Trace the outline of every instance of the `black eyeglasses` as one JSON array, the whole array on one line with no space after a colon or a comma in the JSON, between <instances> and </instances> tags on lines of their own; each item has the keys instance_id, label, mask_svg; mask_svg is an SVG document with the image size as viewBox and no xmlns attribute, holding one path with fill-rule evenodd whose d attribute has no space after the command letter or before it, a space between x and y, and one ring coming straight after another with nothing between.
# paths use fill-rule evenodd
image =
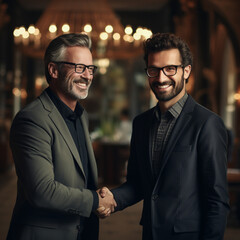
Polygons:
<instances>
[{"instance_id":1,"label":"black eyeglasses","mask_svg":"<svg viewBox=\"0 0 240 240\"><path fill-rule=\"evenodd\" d=\"M181 65L167 65L169 66L165 66L161 68L155 67L149 67L145 69L147 76L151 78L152 77L158 77L161 70L162 70L165 75L168 76L174 76L177 72L178 67L182 67L182 68L185 66Z\"/></svg>"},{"instance_id":2,"label":"black eyeglasses","mask_svg":"<svg viewBox=\"0 0 240 240\"><path fill-rule=\"evenodd\" d=\"M62 64L66 64L75 66L75 72L78 73L83 73L86 69L87 68L88 68L89 74L92 75L94 74L97 68L97 66L93 65L78 64L70 62L60 61L59 62L55 62L53 63Z\"/></svg>"}]
</instances>

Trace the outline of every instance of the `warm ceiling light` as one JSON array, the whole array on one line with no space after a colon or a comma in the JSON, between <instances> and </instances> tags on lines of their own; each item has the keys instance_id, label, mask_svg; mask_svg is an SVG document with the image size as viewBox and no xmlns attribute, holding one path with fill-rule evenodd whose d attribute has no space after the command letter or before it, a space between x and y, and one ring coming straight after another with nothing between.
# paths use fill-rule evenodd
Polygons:
<instances>
[{"instance_id":1,"label":"warm ceiling light","mask_svg":"<svg viewBox=\"0 0 240 240\"><path fill-rule=\"evenodd\" d=\"M113 31L113 27L111 25L107 25L105 28L105 31L108 33L112 33Z\"/></svg>"},{"instance_id":2,"label":"warm ceiling light","mask_svg":"<svg viewBox=\"0 0 240 240\"><path fill-rule=\"evenodd\" d=\"M108 38L108 34L106 32L102 32L101 34L100 32L100 39L103 40L107 40Z\"/></svg>"},{"instance_id":3,"label":"warm ceiling light","mask_svg":"<svg viewBox=\"0 0 240 240\"><path fill-rule=\"evenodd\" d=\"M125 33L129 35L132 34L133 30L131 26L127 26L125 29Z\"/></svg>"},{"instance_id":4,"label":"warm ceiling light","mask_svg":"<svg viewBox=\"0 0 240 240\"><path fill-rule=\"evenodd\" d=\"M19 28L19 31L22 36L26 30L23 26Z\"/></svg>"},{"instance_id":5,"label":"warm ceiling light","mask_svg":"<svg viewBox=\"0 0 240 240\"><path fill-rule=\"evenodd\" d=\"M21 34L20 35L20 30L17 28L16 28L13 33L13 34L15 37L19 37Z\"/></svg>"},{"instance_id":6,"label":"warm ceiling light","mask_svg":"<svg viewBox=\"0 0 240 240\"><path fill-rule=\"evenodd\" d=\"M142 27L138 27L136 30L136 34L137 33L141 35L143 34L143 28Z\"/></svg>"},{"instance_id":7,"label":"warm ceiling light","mask_svg":"<svg viewBox=\"0 0 240 240\"><path fill-rule=\"evenodd\" d=\"M35 35L36 36L40 34L40 32L38 28L35 28L34 36Z\"/></svg>"},{"instance_id":8,"label":"warm ceiling light","mask_svg":"<svg viewBox=\"0 0 240 240\"><path fill-rule=\"evenodd\" d=\"M49 26L49 32L54 33L57 31L57 26L53 24Z\"/></svg>"},{"instance_id":9,"label":"warm ceiling light","mask_svg":"<svg viewBox=\"0 0 240 240\"><path fill-rule=\"evenodd\" d=\"M42 58L49 41L63 33L72 32L83 32L91 37L93 49L93 55L97 58L101 57L119 58L119 59L139 56L142 52L142 48L140 48L141 41L145 39L140 33L134 35L133 28L127 24L125 30L109 4L107 0L91 0L91 5L89 5L89 1L81 0L72 0L68 1L64 0L49 0L49 4L37 22L35 26L30 26L28 29L30 34L28 39L24 39L22 35L26 30L23 26L20 31L18 27L14 33L14 43L17 45L22 45L28 47L28 49L24 50L24 54L38 58ZM125 41L123 39L123 35L129 35L124 37ZM33 28L37 26L37 30ZM24 37L28 37L26 33ZM103 48L101 44L105 45ZM132 43L136 40L135 44Z\"/></svg>"},{"instance_id":10,"label":"warm ceiling light","mask_svg":"<svg viewBox=\"0 0 240 240\"><path fill-rule=\"evenodd\" d=\"M113 39L117 41L118 40L120 40L120 34L118 33L114 33L113 35Z\"/></svg>"},{"instance_id":11,"label":"warm ceiling light","mask_svg":"<svg viewBox=\"0 0 240 240\"><path fill-rule=\"evenodd\" d=\"M124 41L129 42L133 42L134 40L135 39L131 36L126 34L126 35L123 36Z\"/></svg>"},{"instance_id":12,"label":"warm ceiling light","mask_svg":"<svg viewBox=\"0 0 240 240\"><path fill-rule=\"evenodd\" d=\"M65 33L69 32L70 30L70 26L68 24L64 24L62 27L62 31Z\"/></svg>"},{"instance_id":13,"label":"warm ceiling light","mask_svg":"<svg viewBox=\"0 0 240 240\"><path fill-rule=\"evenodd\" d=\"M150 38L152 35L152 31L144 28L145 29L140 29L142 30L138 31L140 33L141 31L141 35L146 39Z\"/></svg>"},{"instance_id":14,"label":"warm ceiling light","mask_svg":"<svg viewBox=\"0 0 240 240\"><path fill-rule=\"evenodd\" d=\"M135 41L136 40L140 40L141 39L141 35L137 33L134 33L133 37Z\"/></svg>"},{"instance_id":15,"label":"warm ceiling light","mask_svg":"<svg viewBox=\"0 0 240 240\"><path fill-rule=\"evenodd\" d=\"M30 25L28 29L29 34L34 34L35 30L35 27L32 25Z\"/></svg>"},{"instance_id":16,"label":"warm ceiling light","mask_svg":"<svg viewBox=\"0 0 240 240\"><path fill-rule=\"evenodd\" d=\"M22 35L24 39L28 38L29 36L29 32L25 31Z\"/></svg>"},{"instance_id":17,"label":"warm ceiling light","mask_svg":"<svg viewBox=\"0 0 240 240\"><path fill-rule=\"evenodd\" d=\"M92 30L92 26L90 24L86 24L84 27L84 31L87 33L90 33Z\"/></svg>"}]
</instances>

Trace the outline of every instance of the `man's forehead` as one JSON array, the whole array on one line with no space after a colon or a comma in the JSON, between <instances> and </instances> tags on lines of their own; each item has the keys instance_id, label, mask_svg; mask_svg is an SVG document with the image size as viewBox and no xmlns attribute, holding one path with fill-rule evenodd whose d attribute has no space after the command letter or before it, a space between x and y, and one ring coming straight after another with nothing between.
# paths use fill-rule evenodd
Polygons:
<instances>
[{"instance_id":1,"label":"man's forehead","mask_svg":"<svg viewBox=\"0 0 240 240\"><path fill-rule=\"evenodd\" d=\"M178 49L167 49L169 50L164 50L156 52L153 52L148 55L148 61L151 62L153 61L160 62L158 61L162 62L167 61L165 62L170 62L170 64L175 64L175 62L178 62L179 64L179 60L181 63L181 57L180 53ZM174 63L171 63L172 62Z\"/></svg>"}]
</instances>

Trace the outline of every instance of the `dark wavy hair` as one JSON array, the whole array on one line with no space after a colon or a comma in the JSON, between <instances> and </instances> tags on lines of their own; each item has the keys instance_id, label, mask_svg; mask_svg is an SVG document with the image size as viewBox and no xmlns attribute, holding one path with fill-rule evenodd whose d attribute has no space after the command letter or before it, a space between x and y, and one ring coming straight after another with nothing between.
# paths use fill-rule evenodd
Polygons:
<instances>
[{"instance_id":1,"label":"dark wavy hair","mask_svg":"<svg viewBox=\"0 0 240 240\"><path fill-rule=\"evenodd\" d=\"M148 54L153 53L165 50L174 49L178 49L180 53L181 57L182 65L185 67L193 64L193 57L189 47L185 41L184 41L179 37L171 33L157 33L152 36L152 37L147 39L144 43L144 59L147 67L148 65Z\"/></svg>"},{"instance_id":2,"label":"dark wavy hair","mask_svg":"<svg viewBox=\"0 0 240 240\"><path fill-rule=\"evenodd\" d=\"M51 41L47 48L44 56L45 74L46 79L48 83L51 81L51 77L48 71L48 64L51 62L64 61L64 56L66 48L76 46L85 47L91 50L91 40L86 34L76 33L70 33L68 34L64 34L59 36Z\"/></svg>"}]
</instances>

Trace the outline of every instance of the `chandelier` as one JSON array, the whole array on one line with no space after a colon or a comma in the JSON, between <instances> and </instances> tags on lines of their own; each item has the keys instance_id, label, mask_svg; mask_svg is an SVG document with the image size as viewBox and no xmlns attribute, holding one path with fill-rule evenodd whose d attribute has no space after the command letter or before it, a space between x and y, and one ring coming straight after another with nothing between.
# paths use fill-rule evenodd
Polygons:
<instances>
[{"instance_id":1,"label":"chandelier","mask_svg":"<svg viewBox=\"0 0 240 240\"><path fill-rule=\"evenodd\" d=\"M15 28L14 32L13 32L15 44L21 47L22 51L29 56L38 58L42 58L45 50L50 41L59 35L72 32L83 32L91 37L92 43L93 56L96 58L108 58L112 59L131 58L142 54L142 41L152 35L151 30L139 27L134 32L131 26L127 26L124 28L106 0L93 0L89 1L83 0L52 0L47 7L35 25L31 25L26 28L23 26Z\"/></svg>"}]
</instances>

